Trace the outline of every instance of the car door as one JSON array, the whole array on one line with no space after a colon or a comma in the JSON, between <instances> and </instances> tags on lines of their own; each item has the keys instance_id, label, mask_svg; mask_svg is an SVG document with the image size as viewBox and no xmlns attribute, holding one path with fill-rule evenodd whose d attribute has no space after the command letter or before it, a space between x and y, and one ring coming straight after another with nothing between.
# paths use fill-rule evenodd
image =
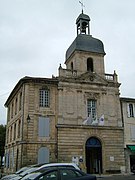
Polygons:
<instances>
[{"instance_id":1,"label":"car door","mask_svg":"<svg viewBox=\"0 0 135 180\"><path fill-rule=\"evenodd\" d=\"M39 180L58 180L58 172L59 171L56 170L52 171L46 174L42 175L38 178L36 179Z\"/></svg>"},{"instance_id":2,"label":"car door","mask_svg":"<svg viewBox=\"0 0 135 180\"><path fill-rule=\"evenodd\" d=\"M66 180L73 179L78 177L82 177L82 174L74 169L68 169L64 168L66 169L59 169L60 175L60 179L62 180Z\"/></svg>"}]
</instances>

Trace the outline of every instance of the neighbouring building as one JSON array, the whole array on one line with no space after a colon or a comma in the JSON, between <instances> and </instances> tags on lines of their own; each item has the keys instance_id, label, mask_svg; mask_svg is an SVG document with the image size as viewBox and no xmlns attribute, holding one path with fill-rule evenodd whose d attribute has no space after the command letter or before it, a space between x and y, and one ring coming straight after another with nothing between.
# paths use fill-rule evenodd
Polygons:
<instances>
[{"instance_id":1,"label":"neighbouring building","mask_svg":"<svg viewBox=\"0 0 135 180\"><path fill-rule=\"evenodd\" d=\"M93 37L90 33L90 17L82 12L78 17L76 21L77 32L77 36L66 52L65 64L67 68L63 68L61 64L60 64L57 77L47 78L25 77L18 82L12 91L5 104L8 110L7 123L6 143L5 148L6 165L5 170L7 172L12 172L23 166L31 164L50 162L74 162L81 165L88 173L116 173L125 171L124 137L124 128L122 119L119 88L120 84L117 79L117 75L115 70L113 74L106 74L105 69L104 58L105 54L103 42Z\"/></svg>"},{"instance_id":2,"label":"neighbouring building","mask_svg":"<svg viewBox=\"0 0 135 180\"><path fill-rule=\"evenodd\" d=\"M120 98L121 102L121 106L123 119L124 133L124 143L125 157L126 169L128 173L131 172L131 169L134 164L135 166L135 99L131 98Z\"/></svg>"}]
</instances>

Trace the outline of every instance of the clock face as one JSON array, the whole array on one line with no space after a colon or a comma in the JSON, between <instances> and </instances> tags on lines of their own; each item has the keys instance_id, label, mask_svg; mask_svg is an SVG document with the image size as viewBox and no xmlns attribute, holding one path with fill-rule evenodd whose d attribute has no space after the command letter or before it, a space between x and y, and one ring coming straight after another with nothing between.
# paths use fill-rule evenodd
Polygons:
<instances>
[{"instance_id":1,"label":"clock face","mask_svg":"<svg viewBox=\"0 0 135 180\"><path fill-rule=\"evenodd\" d=\"M92 77L91 75L89 79L91 80L89 81L91 81L95 80L94 79L93 75Z\"/></svg>"}]
</instances>

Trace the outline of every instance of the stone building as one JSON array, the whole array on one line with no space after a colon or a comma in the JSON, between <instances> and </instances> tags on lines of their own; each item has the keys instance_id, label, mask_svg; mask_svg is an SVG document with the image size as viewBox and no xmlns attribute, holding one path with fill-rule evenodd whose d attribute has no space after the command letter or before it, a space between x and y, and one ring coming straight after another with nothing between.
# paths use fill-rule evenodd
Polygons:
<instances>
[{"instance_id":1,"label":"stone building","mask_svg":"<svg viewBox=\"0 0 135 180\"><path fill-rule=\"evenodd\" d=\"M120 98L121 102L121 106L123 118L124 132L124 144L125 156L126 170L128 173L131 172L131 169L134 164L135 166L135 99L131 98Z\"/></svg>"},{"instance_id":2,"label":"stone building","mask_svg":"<svg viewBox=\"0 0 135 180\"><path fill-rule=\"evenodd\" d=\"M60 64L58 71L58 77L46 78L24 77L17 83L4 105L8 108L7 127L6 144L5 148L6 164L5 170L8 172L14 171L19 168L26 165L31 164L50 162L74 162L78 164L89 173L113 173L123 171L125 167L124 152L124 133L121 112L119 89L120 84L117 80L117 75L114 70L114 74L106 74L105 71L104 58L105 54L103 42L95 38L90 33L90 17L82 12L78 17L76 21L77 32L77 36L66 52L65 64L66 66L65 70Z\"/></svg>"}]
</instances>

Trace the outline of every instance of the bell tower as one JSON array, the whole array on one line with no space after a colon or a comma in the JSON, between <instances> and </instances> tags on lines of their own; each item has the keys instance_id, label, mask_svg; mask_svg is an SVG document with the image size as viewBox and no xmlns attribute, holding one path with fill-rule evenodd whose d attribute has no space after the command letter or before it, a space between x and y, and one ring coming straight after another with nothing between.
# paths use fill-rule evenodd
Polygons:
<instances>
[{"instance_id":1,"label":"bell tower","mask_svg":"<svg viewBox=\"0 0 135 180\"><path fill-rule=\"evenodd\" d=\"M88 15L83 14L83 10L82 12L79 16L76 21L77 27L77 35L80 34L90 34L90 30L89 23L90 19Z\"/></svg>"},{"instance_id":2,"label":"bell tower","mask_svg":"<svg viewBox=\"0 0 135 180\"><path fill-rule=\"evenodd\" d=\"M105 72L104 65L104 58L105 54L103 42L98 39L93 37L92 36L90 33L90 17L86 14L83 13L83 9L81 13L76 20L77 36L73 42L69 47L66 52L66 61L65 59L66 69L69 71L76 71L77 76L78 75L81 75L87 72L92 72L104 77Z\"/></svg>"},{"instance_id":3,"label":"bell tower","mask_svg":"<svg viewBox=\"0 0 135 180\"><path fill-rule=\"evenodd\" d=\"M74 75L75 76L80 76L86 73L95 73L98 75L103 77L104 79L105 74L104 57L106 53L105 53L104 49L104 45L102 41L98 39L93 37L90 33L90 17L86 14L83 13L83 9L81 13L77 18L76 21L77 36L76 37L69 47L66 52L65 59L65 63L66 67L64 70L60 64L59 71L59 76L67 76L69 77Z\"/></svg>"}]
</instances>

